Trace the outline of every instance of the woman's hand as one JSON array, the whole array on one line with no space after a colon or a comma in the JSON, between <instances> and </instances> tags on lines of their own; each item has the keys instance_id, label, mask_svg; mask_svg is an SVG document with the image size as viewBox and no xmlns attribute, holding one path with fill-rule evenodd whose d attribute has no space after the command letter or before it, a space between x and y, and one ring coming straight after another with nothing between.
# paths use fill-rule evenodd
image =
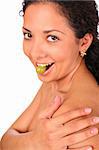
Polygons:
<instances>
[{"instance_id":1,"label":"woman's hand","mask_svg":"<svg viewBox=\"0 0 99 150\"><path fill-rule=\"evenodd\" d=\"M82 109L78 109L64 113L61 115L57 117L52 118L53 115L60 106L61 105L61 101L60 97L57 96L55 99L54 103L52 105L39 115L38 121L35 128L33 130L33 144L35 144L35 149L38 150L62 150L69 149L69 147L74 145L75 144L83 141L97 134L98 134L98 129L94 127L90 127L99 122L94 121L96 120L96 117L91 118L89 117L80 119L82 118L80 117L87 115L91 113L91 109L89 108ZM77 150L91 150L92 147L90 146L85 146L83 147L74 149ZM82 129L86 129L84 130L82 132ZM88 149L89 148L91 149Z\"/></svg>"}]
</instances>

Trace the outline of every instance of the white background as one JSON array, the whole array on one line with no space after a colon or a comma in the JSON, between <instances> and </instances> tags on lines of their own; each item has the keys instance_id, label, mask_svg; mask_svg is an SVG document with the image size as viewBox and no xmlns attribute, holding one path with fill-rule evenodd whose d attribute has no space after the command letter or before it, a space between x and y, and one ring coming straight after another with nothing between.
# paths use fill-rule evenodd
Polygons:
<instances>
[{"instance_id":1,"label":"white background","mask_svg":"<svg viewBox=\"0 0 99 150\"><path fill-rule=\"evenodd\" d=\"M22 39L23 37L21 29L22 27L22 17L20 17L18 13L21 9L22 8L21 6L22 0L12 0L8 1L2 0L0 3L0 138L3 134L9 127L17 118L30 103L33 99L34 96L41 84L37 77L34 69L33 66L28 59L24 54L22 48ZM97 0L97 1L99 5L99 0Z\"/></svg>"}]
</instances>

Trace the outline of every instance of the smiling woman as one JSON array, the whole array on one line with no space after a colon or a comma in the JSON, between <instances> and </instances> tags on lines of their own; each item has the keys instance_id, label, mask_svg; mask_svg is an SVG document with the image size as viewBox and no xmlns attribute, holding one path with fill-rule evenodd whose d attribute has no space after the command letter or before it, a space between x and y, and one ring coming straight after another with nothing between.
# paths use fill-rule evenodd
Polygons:
<instances>
[{"instance_id":1,"label":"smiling woman","mask_svg":"<svg viewBox=\"0 0 99 150\"><path fill-rule=\"evenodd\" d=\"M30 60L34 66L37 73L38 77L43 83L36 96L31 104L13 125L7 131L2 138L1 142L1 146L2 150L9 150L14 149L23 150L60 150L65 149L86 150L99 149L99 137L98 132L99 124L99 84L99 49L98 51L99 44L97 28L98 22L98 13L95 1L76 1L42 0L24 0L23 5L23 28L22 28L24 37L23 42L23 50L26 55Z\"/></svg>"},{"instance_id":2,"label":"smiling woman","mask_svg":"<svg viewBox=\"0 0 99 150\"><path fill-rule=\"evenodd\" d=\"M38 76L41 80L48 81L52 80L55 78L55 80L60 78L60 77L62 73L62 77L63 77L74 69L78 62L80 63L81 57L77 57L79 56L78 46L78 39L75 38L74 33L69 26L68 22L66 22L66 19L65 19L58 14L58 17L55 13L55 9L52 8L56 6L51 7L50 7L49 3L46 8L44 4L42 7L38 6L38 8L36 8L34 5L34 9L32 8L33 6L28 7L26 11L27 12L24 17L24 27L31 31L31 36L30 40L27 41L26 35L25 37L23 45L24 45L24 51L27 56L29 56L30 60L35 62L33 62L36 68L36 64L44 64L53 63L53 66L43 74L38 74ZM30 16L30 12L35 13L35 9L37 9L38 9L38 13L33 16L32 13ZM27 19L28 18L32 21L28 23ZM34 20L36 20L36 22L31 26ZM52 12L53 12L53 16L49 13ZM46 22L42 22L45 18ZM32 60L32 55L35 58L33 59ZM45 78L45 74L46 72L47 76ZM61 23L60 25L60 22L63 22L63 24ZM70 59L71 55L73 57ZM57 21L57 17L59 18ZM66 52L66 56L64 55ZM49 75L49 71L51 71L50 73ZM54 78L52 79L50 79L50 78ZM43 11L41 10L44 9ZM70 49L69 51L67 50ZM41 58L44 57L43 59ZM38 27L37 25L38 23ZM40 23L40 27L39 25ZM53 37L54 35L54 39ZM78 56L77 54L78 52ZM46 58L45 56L46 54ZM44 75L44 79L43 77Z\"/></svg>"}]
</instances>

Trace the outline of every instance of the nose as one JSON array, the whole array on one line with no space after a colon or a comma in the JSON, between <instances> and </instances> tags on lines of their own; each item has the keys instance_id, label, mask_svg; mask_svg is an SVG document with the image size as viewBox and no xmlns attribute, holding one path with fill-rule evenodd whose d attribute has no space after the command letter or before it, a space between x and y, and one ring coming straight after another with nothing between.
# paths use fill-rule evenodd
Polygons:
<instances>
[{"instance_id":1,"label":"nose","mask_svg":"<svg viewBox=\"0 0 99 150\"><path fill-rule=\"evenodd\" d=\"M47 56L46 51L44 47L44 42L38 41L34 41L36 42L31 43L31 47L29 53L31 58L35 60L38 60L46 57Z\"/></svg>"}]
</instances>

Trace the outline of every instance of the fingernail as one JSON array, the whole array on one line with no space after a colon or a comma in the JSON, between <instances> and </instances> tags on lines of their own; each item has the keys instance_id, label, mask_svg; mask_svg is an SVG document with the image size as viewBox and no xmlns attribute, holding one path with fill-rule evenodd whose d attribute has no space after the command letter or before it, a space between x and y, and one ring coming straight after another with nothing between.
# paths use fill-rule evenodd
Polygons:
<instances>
[{"instance_id":1,"label":"fingernail","mask_svg":"<svg viewBox=\"0 0 99 150\"><path fill-rule=\"evenodd\" d=\"M94 117L93 120L94 123L99 123L99 117Z\"/></svg>"},{"instance_id":2,"label":"fingernail","mask_svg":"<svg viewBox=\"0 0 99 150\"><path fill-rule=\"evenodd\" d=\"M92 150L92 147L89 147L85 150Z\"/></svg>"},{"instance_id":3,"label":"fingernail","mask_svg":"<svg viewBox=\"0 0 99 150\"><path fill-rule=\"evenodd\" d=\"M85 110L84 110L86 114L87 114L91 113L92 109L90 108L85 108Z\"/></svg>"},{"instance_id":4,"label":"fingernail","mask_svg":"<svg viewBox=\"0 0 99 150\"><path fill-rule=\"evenodd\" d=\"M94 134L92 135L98 134L98 129L96 128L92 128L90 132L92 133L90 134Z\"/></svg>"}]
</instances>

